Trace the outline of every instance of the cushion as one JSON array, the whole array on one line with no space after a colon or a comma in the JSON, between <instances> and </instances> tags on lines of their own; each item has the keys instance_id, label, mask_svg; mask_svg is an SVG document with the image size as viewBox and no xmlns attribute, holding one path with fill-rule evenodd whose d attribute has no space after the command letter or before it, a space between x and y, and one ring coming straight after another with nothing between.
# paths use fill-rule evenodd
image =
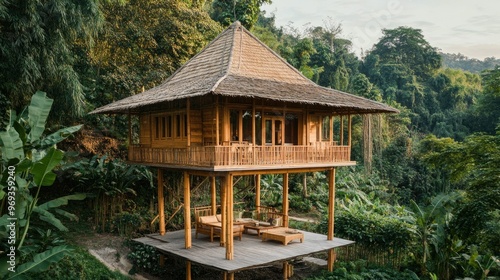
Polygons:
<instances>
[{"instance_id":1,"label":"cushion","mask_svg":"<svg viewBox=\"0 0 500 280\"><path fill-rule=\"evenodd\" d=\"M199 218L201 224L202 223L216 223L220 221L218 221L216 216L203 216Z\"/></svg>"}]
</instances>

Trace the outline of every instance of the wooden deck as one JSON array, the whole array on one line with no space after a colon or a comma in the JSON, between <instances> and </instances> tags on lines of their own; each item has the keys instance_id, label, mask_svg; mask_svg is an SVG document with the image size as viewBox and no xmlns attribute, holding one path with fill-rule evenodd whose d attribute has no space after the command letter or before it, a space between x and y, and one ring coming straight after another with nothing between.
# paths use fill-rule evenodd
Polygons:
<instances>
[{"instance_id":1,"label":"wooden deck","mask_svg":"<svg viewBox=\"0 0 500 280\"><path fill-rule=\"evenodd\" d=\"M209 242L209 237L201 234L196 240L194 237L194 229L192 232L192 248L188 249L184 249L184 230L168 232L163 236L155 234L133 240L135 241L152 246L163 253L171 255L211 268L225 272L235 272L259 267L273 263L285 261L323 251L349 245L355 242L339 238L329 241L325 235L302 231L304 235L304 242L301 244L299 240L295 240L285 246L280 242L270 240L264 241L255 234L244 234L241 242L235 238L234 245L234 260L225 260L225 248L220 246L218 238L213 242Z\"/></svg>"}]
</instances>

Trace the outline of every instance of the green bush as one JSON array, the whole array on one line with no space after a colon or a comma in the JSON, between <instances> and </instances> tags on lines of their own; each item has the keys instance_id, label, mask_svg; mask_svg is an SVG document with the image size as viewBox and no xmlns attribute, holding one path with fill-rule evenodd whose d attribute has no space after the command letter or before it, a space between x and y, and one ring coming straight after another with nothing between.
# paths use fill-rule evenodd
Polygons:
<instances>
[{"instance_id":1,"label":"green bush","mask_svg":"<svg viewBox=\"0 0 500 280\"><path fill-rule=\"evenodd\" d=\"M31 279L48 280L79 280L83 279L104 280L113 279L120 280L131 279L128 277L123 275L118 272L112 272L103 264L96 259L86 250L82 248L77 248L70 254L65 257L60 261L54 264L52 264L48 270L42 273L34 274L29 275Z\"/></svg>"},{"instance_id":2,"label":"green bush","mask_svg":"<svg viewBox=\"0 0 500 280\"><path fill-rule=\"evenodd\" d=\"M408 270L403 272L392 269L391 268L374 266L367 266L366 262L362 261L342 263L344 262L337 262L334 271L332 272L323 271L320 275L315 276L311 278L306 278L309 280L419 280L418 276L413 272Z\"/></svg>"}]
</instances>

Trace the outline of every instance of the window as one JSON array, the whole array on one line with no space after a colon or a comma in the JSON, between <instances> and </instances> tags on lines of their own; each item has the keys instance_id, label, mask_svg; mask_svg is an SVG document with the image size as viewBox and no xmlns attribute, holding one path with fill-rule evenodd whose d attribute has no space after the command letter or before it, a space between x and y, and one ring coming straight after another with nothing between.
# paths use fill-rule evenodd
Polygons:
<instances>
[{"instance_id":1,"label":"window","mask_svg":"<svg viewBox=\"0 0 500 280\"><path fill-rule=\"evenodd\" d=\"M165 140L173 138L186 138L188 133L187 124L187 114L164 114L162 115L158 115L153 118L154 123L153 126L153 134L155 140Z\"/></svg>"}]
</instances>

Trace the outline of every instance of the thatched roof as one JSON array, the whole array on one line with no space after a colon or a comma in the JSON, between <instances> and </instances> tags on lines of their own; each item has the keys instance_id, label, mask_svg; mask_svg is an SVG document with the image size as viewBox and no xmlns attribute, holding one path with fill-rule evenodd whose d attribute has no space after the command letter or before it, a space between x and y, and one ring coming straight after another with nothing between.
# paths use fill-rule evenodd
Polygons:
<instances>
[{"instance_id":1,"label":"thatched roof","mask_svg":"<svg viewBox=\"0 0 500 280\"><path fill-rule=\"evenodd\" d=\"M384 104L336 90L319 86L305 77L301 73L263 43L242 26L239 22L235 22L161 84L144 92L131 96L96 109L92 113L126 113L132 111L139 111L141 107L181 99L211 94L225 96L259 98L294 103L320 105L354 113L393 113L399 111Z\"/></svg>"}]
</instances>

